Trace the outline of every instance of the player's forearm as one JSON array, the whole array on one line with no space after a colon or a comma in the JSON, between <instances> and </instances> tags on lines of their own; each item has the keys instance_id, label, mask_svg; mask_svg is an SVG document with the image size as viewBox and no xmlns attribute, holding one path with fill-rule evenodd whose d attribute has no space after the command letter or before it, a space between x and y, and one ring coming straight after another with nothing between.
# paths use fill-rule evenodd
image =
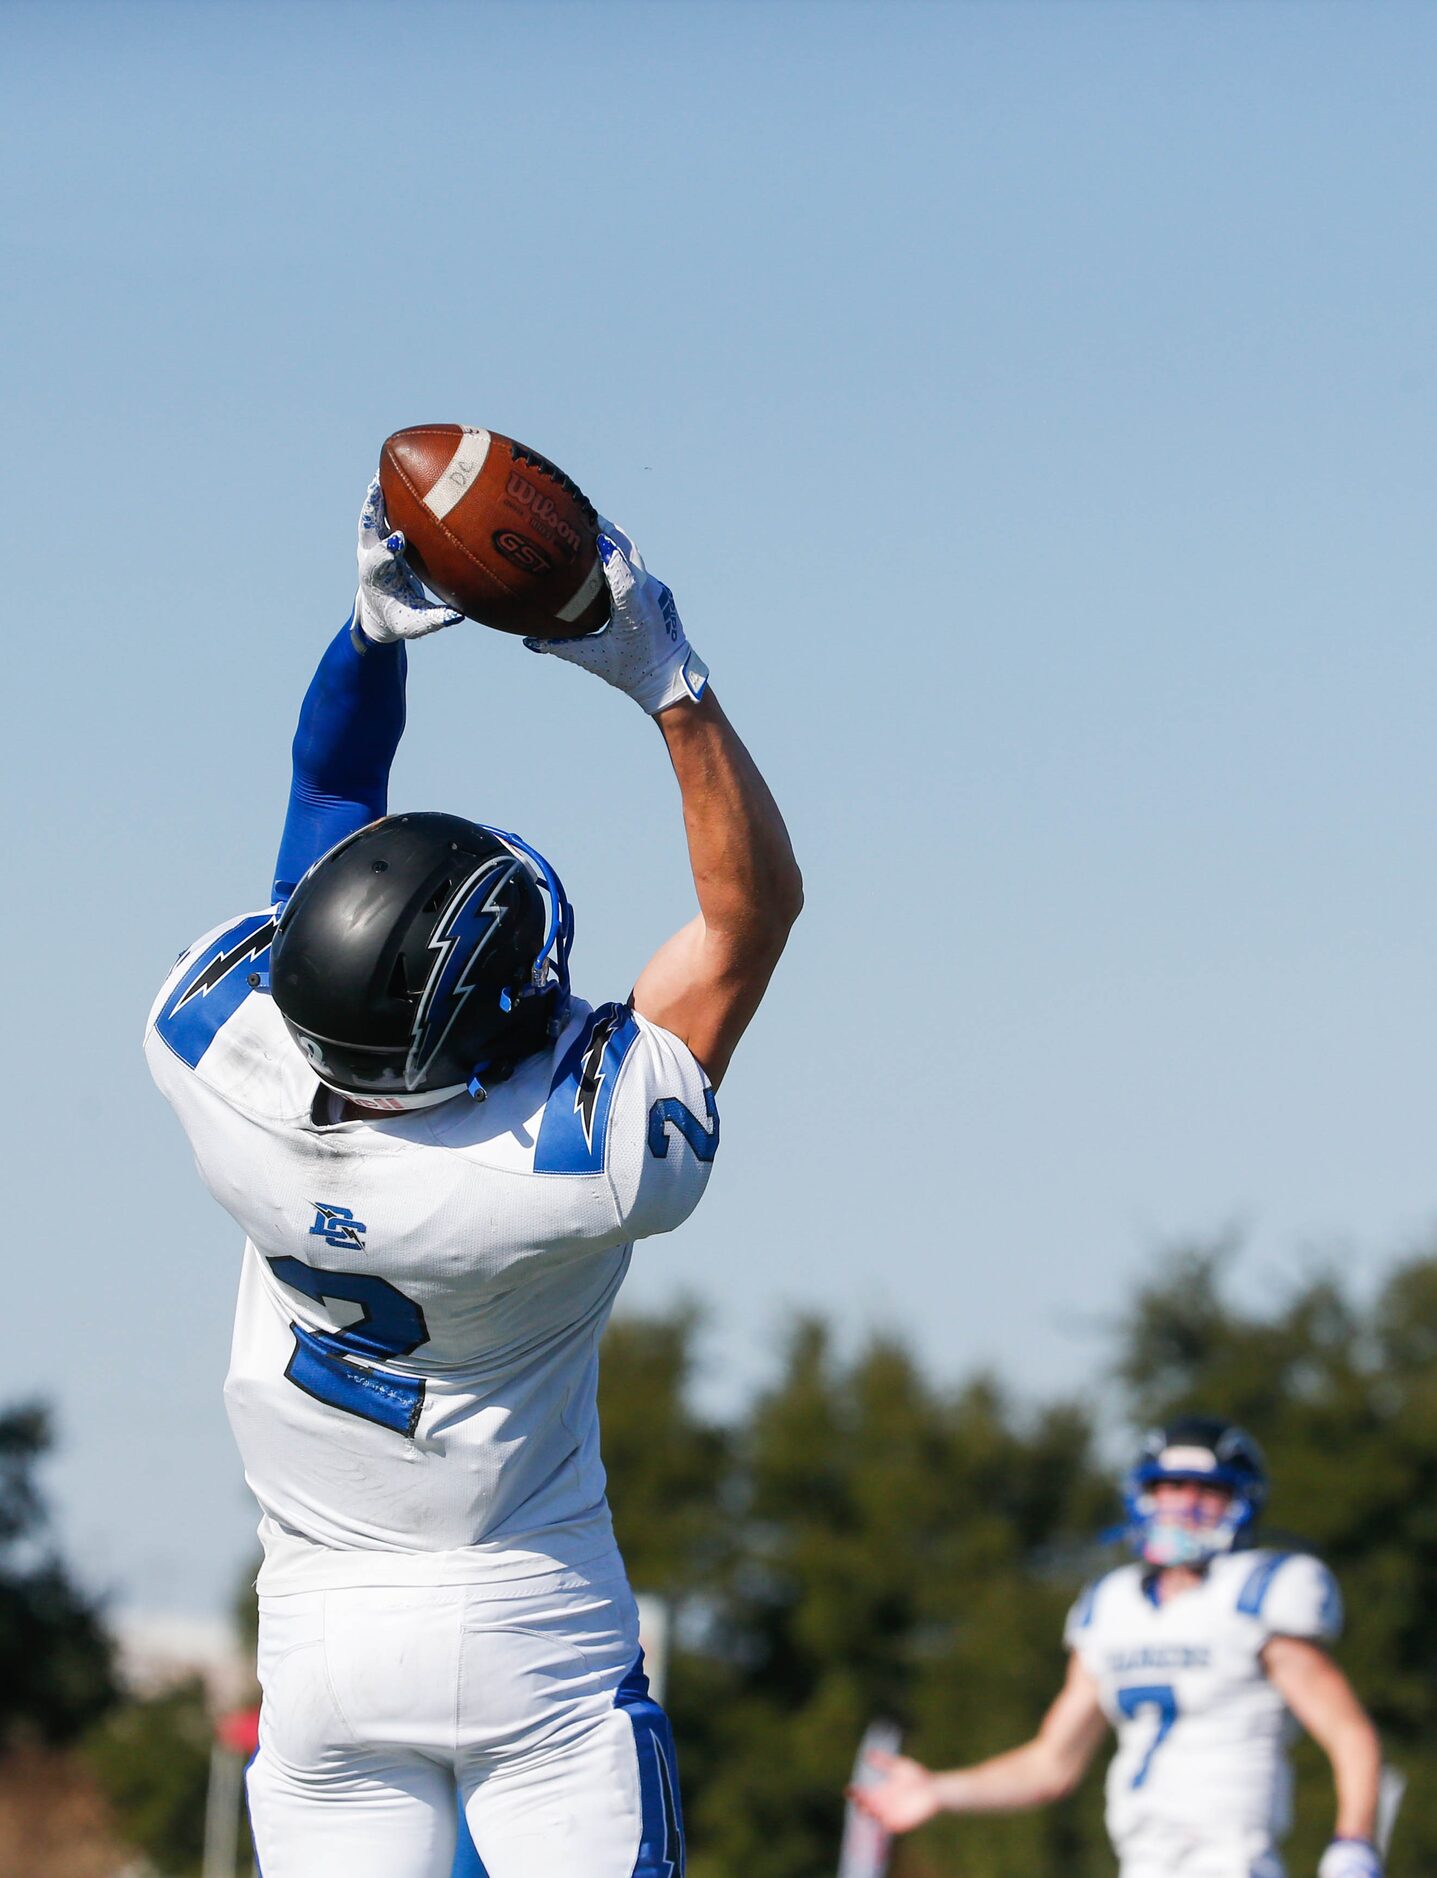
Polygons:
<instances>
[{"instance_id":1,"label":"player's forearm","mask_svg":"<svg viewBox=\"0 0 1437 1878\"><path fill-rule=\"evenodd\" d=\"M657 715L680 788L691 867L703 922L709 933L747 949L774 948L775 958L802 905L802 881L783 818L765 781L710 690L697 702L680 702Z\"/></svg>"},{"instance_id":2,"label":"player's forearm","mask_svg":"<svg viewBox=\"0 0 1437 1878\"><path fill-rule=\"evenodd\" d=\"M1069 1764L1041 1739L1037 1739L966 1769L958 1769L934 1774L934 1791L943 1809L959 1813L994 1813L1022 1811L1050 1804L1071 1792L1081 1775L1081 1765Z\"/></svg>"},{"instance_id":3,"label":"player's forearm","mask_svg":"<svg viewBox=\"0 0 1437 1878\"><path fill-rule=\"evenodd\" d=\"M402 643L377 645L345 625L326 648L303 701L292 749L293 765L290 799L276 866L274 892L281 899L291 892L308 867L339 840L386 813L389 773L405 722L406 651Z\"/></svg>"},{"instance_id":4,"label":"player's forearm","mask_svg":"<svg viewBox=\"0 0 1437 1878\"><path fill-rule=\"evenodd\" d=\"M1332 1765L1337 1803L1335 1837L1372 1841L1375 1836L1381 1780L1382 1757L1379 1736L1364 1711L1346 1718L1322 1743Z\"/></svg>"}]
</instances>

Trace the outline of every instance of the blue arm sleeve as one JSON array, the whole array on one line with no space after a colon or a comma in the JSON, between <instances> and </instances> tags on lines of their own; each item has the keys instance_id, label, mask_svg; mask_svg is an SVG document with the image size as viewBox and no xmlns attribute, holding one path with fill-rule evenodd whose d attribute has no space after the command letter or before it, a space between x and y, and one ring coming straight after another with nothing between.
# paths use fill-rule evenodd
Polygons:
<instances>
[{"instance_id":1,"label":"blue arm sleeve","mask_svg":"<svg viewBox=\"0 0 1437 1878\"><path fill-rule=\"evenodd\" d=\"M327 648L305 695L293 744L292 784L273 888L275 900L286 900L308 868L338 841L386 813L389 772L404 727L407 662L404 644L376 645L365 638L348 621Z\"/></svg>"}]
</instances>

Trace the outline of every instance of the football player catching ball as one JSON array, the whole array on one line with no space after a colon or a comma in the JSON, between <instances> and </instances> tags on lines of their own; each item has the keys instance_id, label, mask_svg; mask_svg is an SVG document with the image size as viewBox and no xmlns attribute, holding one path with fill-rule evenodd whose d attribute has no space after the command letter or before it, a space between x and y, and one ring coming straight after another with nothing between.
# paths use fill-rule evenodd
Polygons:
<instances>
[{"instance_id":1,"label":"football player catching ball","mask_svg":"<svg viewBox=\"0 0 1437 1878\"><path fill-rule=\"evenodd\" d=\"M203 1180L247 1235L226 1400L260 1518L260 1747L247 1779L254 1834L264 1878L447 1878L455 1848L455 1791L490 1878L669 1878L682 1869L682 1823L670 1730L643 1677L636 1614L606 1507L595 1405L598 1343L636 1240L674 1229L701 1199L720 1138L713 1092L762 997L801 904L801 881L775 801L715 700L669 595L622 532L605 522L599 539L613 612L601 634L532 648L582 666L629 694L657 722L678 780L699 911L642 969L629 999L590 1006L569 991L573 914L554 869L520 837L450 814L386 814L388 775L404 723L407 643L461 618L433 604L408 569L374 483L361 514L356 608L321 660L300 712L289 806L270 904L217 927L182 954L153 1005L145 1042L149 1067L187 1132Z\"/></svg>"},{"instance_id":2,"label":"football player catching ball","mask_svg":"<svg viewBox=\"0 0 1437 1878\"><path fill-rule=\"evenodd\" d=\"M1241 1547L1262 1507L1267 1483L1261 1452L1243 1429L1198 1415L1154 1433L1126 1482L1127 1534L1139 1559L1087 1587L1068 1618L1069 1668L1063 1688L1031 1742L972 1767L937 1773L903 1756L870 1756L880 1780L851 1789L851 1798L894 1833L907 1832L940 1812L1001 1814L1060 1800L1077 1785L1110 1726L1118 1737L1107 1780L1107 1821L1123 1878L1283 1878L1278 1846L1290 1823L1291 1777L1286 1750L1296 1721L1314 1737L1331 1761L1337 1796L1336 1834L1319 1864L1319 1878L1381 1878L1382 1862L1374 1842L1381 1777L1380 1745L1370 1720L1326 1649L1341 1627L1341 1600L1331 1573L1310 1555Z\"/></svg>"}]
</instances>

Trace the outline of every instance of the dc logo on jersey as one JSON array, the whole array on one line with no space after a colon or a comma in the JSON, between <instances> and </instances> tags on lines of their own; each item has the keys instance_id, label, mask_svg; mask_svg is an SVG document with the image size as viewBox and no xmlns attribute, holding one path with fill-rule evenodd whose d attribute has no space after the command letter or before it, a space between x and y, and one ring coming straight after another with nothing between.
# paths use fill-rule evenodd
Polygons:
<instances>
[{"instance_id":1,"label":"dc logo on jersey","mask_svg":"<svg viewBox=\"0 0 1437 1878\"><path fill-rule=\"evenodd\" d=\"M368 1229L364 1222L356 1220L352 1210L344 1207L315 1203L316 1219L309 1229L310 1236L320 1236L328 1245L337 1249L350 1249L363 1250L365 1244L363 1235Z\"/></svg>"}]
</instances>

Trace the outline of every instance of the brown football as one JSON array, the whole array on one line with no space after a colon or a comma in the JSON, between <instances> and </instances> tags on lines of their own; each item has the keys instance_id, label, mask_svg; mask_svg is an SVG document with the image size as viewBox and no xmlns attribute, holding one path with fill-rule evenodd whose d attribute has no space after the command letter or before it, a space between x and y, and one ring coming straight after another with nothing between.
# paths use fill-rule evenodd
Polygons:
<instances>
[{"instance_id":1,"label":"brown football","mask_svg":"<svg viewBox=\"0 0 1437 1878\"><path fill-rule=\"evenodd\" d=\"M598 630L609 619L610 597L597 550L597 512L576 484L544 456L496 432L457 424L429 424L400 430L387 439L381 452L380 479L389 523L406 536L406 558L429 589L472 619L499 630L541 638L574 637Z\"/></svg>"}]
</instances>

